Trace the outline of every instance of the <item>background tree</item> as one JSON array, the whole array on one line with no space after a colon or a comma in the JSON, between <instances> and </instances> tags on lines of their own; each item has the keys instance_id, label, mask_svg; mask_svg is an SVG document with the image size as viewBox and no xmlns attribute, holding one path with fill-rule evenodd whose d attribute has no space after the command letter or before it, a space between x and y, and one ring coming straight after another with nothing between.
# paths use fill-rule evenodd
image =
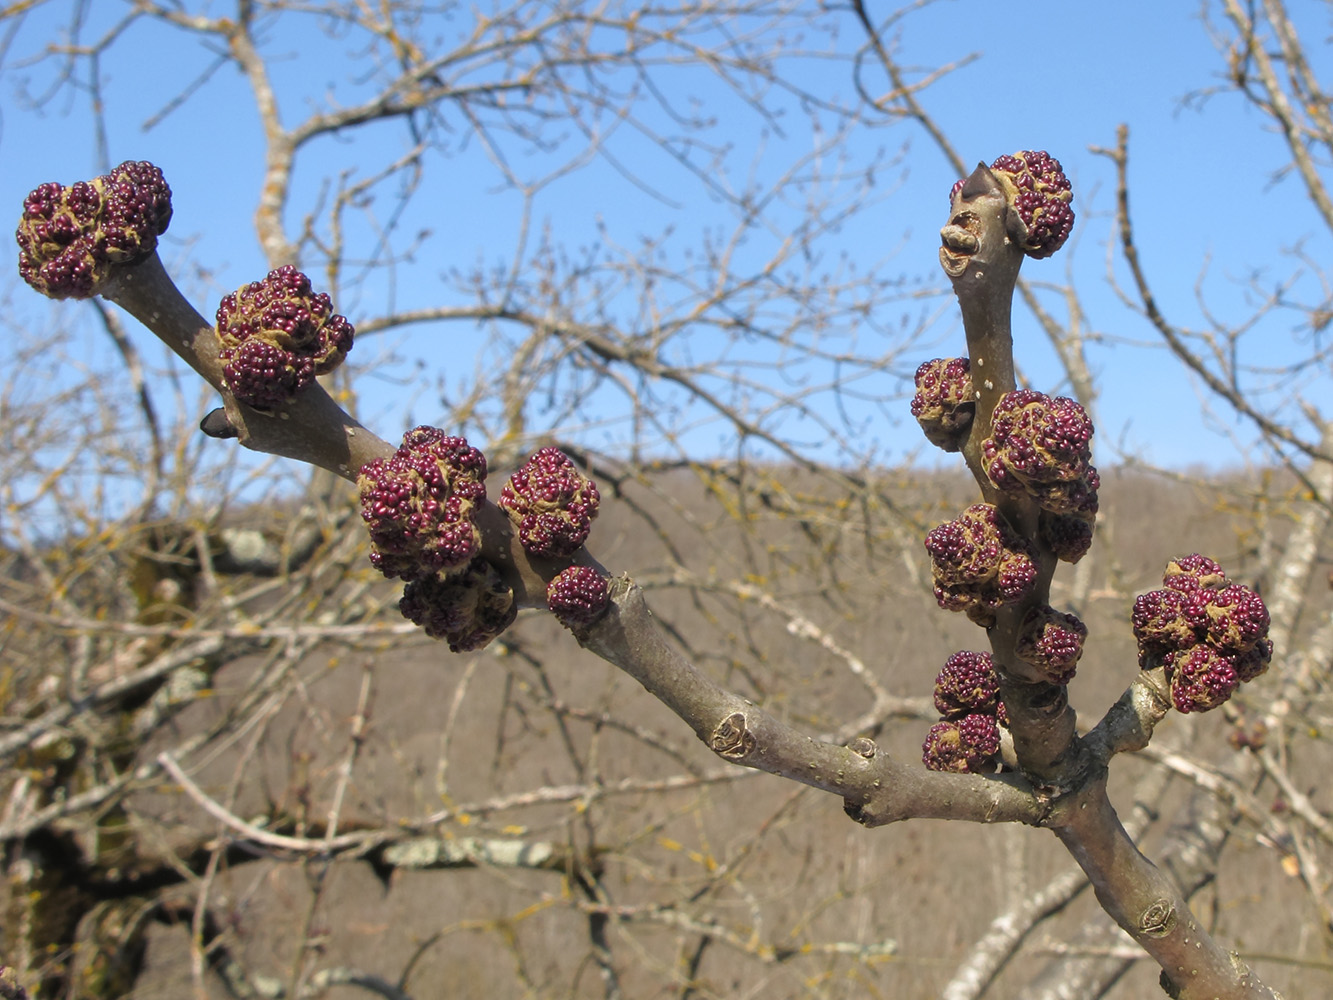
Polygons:
<instances>
[{"instance_id":1,"label":"background tree","mask_svg":"<svg viewBox=\"0 0 1333 1000\"><path fill-rule=\"evenodd\" d=\"M894 860L818 796L714 762L635 687L559 638L549 616L534 612L481 653L451 657L384 607L399 596L370 569L356 499L331 478L241 460L193 428L216 404L100 305L92 315L120 363L110 380L78 330L59 333L71 310L20 330L6 398L7 694L4 752L15 762L0 826L7 845L6 956L53 995L171 994L173 941L197 993L440 995L441 988L611 995L863 995L1012 990L1022 971L999 972L1034 923L1076 894L1044 832L932 828L922 877L910 841L893 840ZM126 50L210 52L214 63L133 94L178 120L243 79L257 113L263 156L194 182L221 205L242 174L260 195L254 222L265 259L257 272L223 284L188 243L165 244L170 268L210 303L273 266L298 263L357 325L359 365L373 334L409 329L448 382L410 382L406 408L366 389L395 369L388 348L330 392L376 427L411 426L410 411L486 445L497 484L535 446L557 441L594 473L605 497L592 548L609 567L631 567L680 654L729 692L763 705L776 733L822 734L831 748L873 734L880 767L915 760L930 720L929 682L950 651L979 641L973 628L933 613L920 536L973 498L962 481L880 464L869 416L905 412L906 400L884 373L911 374L937 305L924 289L838 258L836 247L875 207L890 160L839 160L857 134L888 122L932 125L921 80L894 61L891 19L767 3L655 13L529 4L454 22L415 4L333 7L239 4L231 11L137 3L108 25L82 5L10 5L8 55L34 99L92 90L99 111L111 106L106 70ZM1253 879L1269 893L1283 865L1301 902L1258 945L1305 964L1264 978L1297 989L1310 982L1326 896L1320 866L1327 825L1301 773L1319 767L1318 644L1298 639L1324 521L1320 437L1235 366L1257 317L1214 325L1193 340L1162 317L1126 254L1145 312L1189 364L1270 436L1273 474L1205 485L1214 518L1194 520L1199 544L1225 537L1228 569L1273 582L1270 604L1290 662L1235 722L1246 770L1216 765L1218 725L1150 755L1209 793L1187 807L1196 839L1178 847L1187 890L1207 881L1225 835L1274 849ZM1187 510L1188 488L1140 482L1129 469L1115 479L1154 494L1144 510L1123 512L1134 547L1088 560L1068 595L1102 645L1083 662L1074 701L1106 706L1133 676L1127 602L1188 546L1164 510ZM458 265L427 286L410 266L430 252L436 205L467 211L447 165L480 152L493 161L505 193L485 202L509 256ZM707 199L715 222L701 233L603 224L555 230L562 199L591 216L605 200L561 185L592 165L630 176L647 204ZM1025 296L1086 407L1094 401L1080 301L1072 290L1035 288ZM1232 81L1276 109L1282 80L1253 39L1291 35L1281 16L1256 28L1235 10ZM1125 767L1143 808L1123 810L1135 832L1182 799ZM1235 940L1240 880L1199 916ZM335 89L286 61L325 66L354 53L362 62ZM1093 941L1074 960L1119 971L1126 961L1120 942ZM1281 58L1316 113L1319 93L1293 39ZM267 423L232 405L207 427L263 436ZM912 663L882 661L925 621L934 630ZM33 17L60 9L72 30L51 48ZM945 903L991 879L992 912ZM1264 300L1263 317L1293 306L1294 278ZM600 647L651 685L650 661ZM1292 378L1318 370L1318 338L1309 339ZM171 171L180 233L191 180ZM957 975L918 960L973 955ZM317 460L331 453L305 435L283 435ZM97 117L106 162L117 125ZM64 165L21 182L76 179ZM1156 977L1141 962L1126 990ZM175 31L203 45L172 49Z\"/></svg>"}]
</instances>

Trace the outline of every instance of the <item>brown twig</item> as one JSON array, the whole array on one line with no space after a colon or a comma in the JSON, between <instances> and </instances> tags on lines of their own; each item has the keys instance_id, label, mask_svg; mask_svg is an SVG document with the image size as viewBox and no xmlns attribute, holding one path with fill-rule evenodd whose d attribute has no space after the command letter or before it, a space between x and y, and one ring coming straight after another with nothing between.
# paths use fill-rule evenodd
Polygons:
<instances>
[{"instance_id":1,"label":"brown twig","mask_svg":"<svg viewBox=\"0 0 1333 1000\"><path fill-rule=\"evenodd\" d=\"M1129 206L1128 167L1128 127L1123 124L1117 130L1117 144L1114 150L1095 146L1092 151L1107 156L1115 163L1117 170L1117 215L1121 250L1133 278L1143 313L1157 330L1174 355L1199 377L1211 391L1252 422L1267 438L1291 446L1314 460L1328 458L1324 452L1257 410L1235 385L1224 380L1211 370L1200 356L1190 349L1178 328L1169 322L1158 306L1142 266L1134 238Z\"/></svg>"},{"instance_id":2,"label":"brown twig","mask_svg":"<svg viewBox=\"0 0 1333 1000\"><path fill-rule=\"evenodd\" d=\"M1117 749L1146 744L1156 720L1166 713L1166 701L1148 678L1139 678L1109 715L1104 728L1089 742L1080 741L1074 733L1074 716L1061 687L1020 682L1030 673L1014 655L1021 615L1031 603L1045 603L1055 559L1039 545L1034 501L1000 494L990 482L981 460L981 441L990 434L992 411L1000 395L1014 387L1009 310L1023 252L1010 235L1007 199L991 171L981 164L956 192L948 225L942 231L941 264L953 283L962 310L978 408L962 451L981 490L1015 529L1038 546L1042 561L1034 594L1015 608L1003 609L988 631L1020 767L1038 785L1060 790L1047 822L1087 875L1104 910L1158 962L1179 997L1272 997L1272 993L1196 924L1178 887L1138 851L1105 795L1106 762Z\"/></svg>"},{"instance_id":3,"label":"brown twig","mask_svg":"<svg viewBox=\"0 0 1333 1000\"><path fill-rule=\"evenodd\" d=\"M639 588L623 577L612 581L612 601L606 615L579 637L581 644L621 668L695 730L696 735L724 760L785 777L843 797L848 810L859 822L872 826L918 817L954 818L979 822L1019 822L1038 824L1044 820L1048 804L1015 777L941 774L906 765L877 750L870 740L855 740L850 747L820 742L777 720L757 706L722 687L689 664L664 641Z\"/></svg>"}]
</instances>

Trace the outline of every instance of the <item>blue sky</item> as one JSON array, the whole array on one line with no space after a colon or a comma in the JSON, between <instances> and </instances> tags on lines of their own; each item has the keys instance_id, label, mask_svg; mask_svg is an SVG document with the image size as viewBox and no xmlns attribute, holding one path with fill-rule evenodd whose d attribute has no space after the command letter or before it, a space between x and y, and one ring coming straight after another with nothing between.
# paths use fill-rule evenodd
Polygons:
<instances>
[{"instance_id":1,"label":"blue sky","mask_svg":"<svg viewBox=\"0 0 1333 1000\"><path fill-rule=\"evenodd\" d=\"M1003 4L981 0L933 3L903 20L890 34L904 65L924 69L976 54L978 59L925 90L920 100L971 163L1023 148L1045 148L1060 159L1074 184L1079 219L1073 251L1023 268L1031 281L1075 282L1097 340L1088 352L1102 389L1096 460L1109 465L1123 453L1168 466L1242 461L1229 436L1252 440L1250 430L1223 407L1201 415L1202 390L1163 352L1151 327L1119 303L1105 281L1114 192L1112 164L1088 147L1112 145L1119 123L1130 125L1133 201L1139 248L1164 311L1183 325L1203 325L1197 289L1219 316L1237 320L1253 299L1245 281L1269 289L1301 268L1286 252L1300 243L1314 260L1327 259L1331 239L1309 212L1295 177L1275 178L1288 160L1281 141L1235 94L1187 103L1186 98L1216 84L1223 65L1191 3ZM193 36L137 25L103 61L110 161L150 159L164 167L175 193L176 215L163 253L206 316L221 295L265 271L251 220L262 164L258 125L242 79L230 66L216 73L182 108L148 130L142 126L214 58ZM877 324L890 330L937 315L919 352L894 359L868 392L892 394L919 359L962 352L962 334L946 296L922 300L915 293L944 286L935 261L953 171L919 127L902 122L855 131L842 148L853 170L883 150L889 161L876 178L876 202L820 239L821 263L856 262L902 279L903 297ZM666 198L657 199L600 160L550 185L536 204L535 226L575 252L602 237L623 247L666 232L663 252L678 260L729 226L723 209L644 139L623 132L612 148ZM378 312L388 295L403 306L455 301L447 273L501 264L512 250L520 200L501 186L484 152L460 130L453 148L436 158L406 226L434 232L428 256L398 269L392 286L374 280L337 303L354 320ZM0 65L0 196L17 213L24 193L45 179L70 182L100 170L85 94L69 92L36 109L22 97L42 85L48 70L25 62L68 17L69 4L50 0L16 28ZM352 356L362 364L391 350L400 360L360 382L364 418L391 439L405 420L446 421L439 393L456 398L498 345L491 331L454 326L405 330L373 341ZM778 136L706 80L675 79L720 117L719 133L732 143L732 178L776 172L813 141L794 114ZM278 82L289 88L288 121L328 94L353 100L337 44L277 30L272 40ZM923 456L903 397L893 410L847 398L851 424L885 463ZM1275 363L1293 360L1310 347L1294 313L1268 318L1241 346L1242 359ZM1016 311L1019 361L1037 388L1057 389L1061 372L1044 340L1021 310ZM401 129L386 127L328 148L331 161L371 170L402 145ZM12 322L35 330L87 308L65 302L51 310L8 277L0 286ZM1317 72L1328 72L1328 18L1313 4L1292 5ZM603 422L618 413L615 394L602 393L580 415L588 442L613 449L625 438ZM810 61L791 68L807 86L852 99L846 63ZM681 417L692 451L726 453L726 428ZM303 161L294 209L318 200L319 165ZM816 447L820 436L801 420L769 414L774 430ZM728 355L758 363L773 346L756 341ZM541 169L539 156L513 148L517 169ZM1317 397L1328 382L1321 368L1300 384ZM98 0L92 17L115 17L126 5ZM844 51L860 43L851 17L841 27ZM106 350L95 330L79 333L93 356ZM1316 301L1323 295L1313 274L1296 286ZM760 255L772 249L758 234L739 252ZM13 276L15 249L7 240L0 265ZM467 30L470 7L449 30ZM884 82L870 70L872 90Z\"/></svg>"}]
</instances>

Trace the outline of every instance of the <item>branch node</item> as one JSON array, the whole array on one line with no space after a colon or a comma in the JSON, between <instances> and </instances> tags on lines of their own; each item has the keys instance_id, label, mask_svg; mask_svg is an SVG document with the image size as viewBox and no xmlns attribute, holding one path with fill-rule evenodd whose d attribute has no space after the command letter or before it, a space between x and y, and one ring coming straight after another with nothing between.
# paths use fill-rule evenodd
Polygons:
<instances>
[{"instance_id":1,"label":"branch node","mask_svg":"<svg viewBox=\"0 0 1333 1000\"><path fill-rule=\"evenodd\" d=\"M940 234L942 243L938 256L942 267L950 279L958 279L963 275L973 257L980 249L980 240L974 231L977 220L976 216L970 213L966 213L957 217L942 229Z\"/></svg>"},{"instance_id":2,"label":"branch node","mask_svg":"<svg viewBox=\"0 0 1333 1000\"><path fill-rule=\"evenodd\" d=\"M1140 918L1140 932L1147 936L1157 938L1167 937L1173 930L1177 921L1176 909L1169 899L1158 899L1150 905Z\"/></svg>"},{"instance_id":3,"label":"branch node","mask_svg":"<svg viewBox=\"0 0 1333 1000\"><path fill-rule=\"evenodd\" d=\"M876 755L878 749L876 744L872 739L865 737L859 737L852 740L847 747L859 756L868 760L873 759Z\"/></svg>"},{"instance_id":4,"label":"branch node","mask_svg":"<svg viewBox=\"0 0 1333 1000\"><path fill-rule=\"evenodd\" d=\"M755 735L748 727L745 715L740 712L734 712L722 720L714 730L709 740L709 745L713 751L725 759L736 761L745 759L755 749L757 742Z\"/></svg>"}]
</instances>

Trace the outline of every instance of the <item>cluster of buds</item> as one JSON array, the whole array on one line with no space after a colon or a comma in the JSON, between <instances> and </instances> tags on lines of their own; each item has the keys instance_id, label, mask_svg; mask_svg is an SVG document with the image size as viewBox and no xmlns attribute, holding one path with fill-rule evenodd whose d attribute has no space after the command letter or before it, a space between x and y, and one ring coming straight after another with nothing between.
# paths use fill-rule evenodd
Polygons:
<instances>
[{"instance_id":1,"label":"cluster of buds","mask_svg":"<svg viewBox=\"0 0 1333 1000\"><path fill-rule=\"evenodd\" d=\"M548 585L547 594L548 607L560 623L577 634L597 621L604 613L609 603L609 590L608 581L592 567L579 565L569 567L554 577Z\"/></svg>"},{"instance_id":2,"label":"cluster of buds","mask_svg":"<svg viewBox=\"0 0 1333 1000\"><path fill-rule=\"evenodd\" d=\"M275 410L289 402L318 376L328 374L340 365L353 344L354 328L344 317L334 312L329 295L313 292L307 275L289 265L271 271L262 281L254 282L223 298L216 315L224 383L238 401L262 410Z\"/></svg>"},{"instance_id":3,"label":"cluster of buds","mask_svg":"<svg viewBox=\"0 0 1333 1000\"><path fill-rule=\"evenodd\" d=\"M393 457L369 462L361 470L358 481L362 515L369 528L372 545L370 560L386 576L410 581L438 573L462 572L480 552L480 534L472 519L485 496L486 461L484 455L460 437L449 436L437 428L421 426L408 432Z\"/></svg>"},{"instance_id":4,"label":"cluster of buds","mask_svg":"<svg viewBox=\"0 0 1333 1000\"><path fill-rule=\"evenodd\" d=\"M433 574L407 583L399 604L400 611L405 618L422 627L428 636L446 641L452 652L464 652L482 648L506 630L515 620L517 613L513 592L493 566L483 558L475 558L460 572L447 575Z\"/></svg>"},{"instance_id":5,"label":"cluster of buds","mask_svg":"<svg viewBox=\"0 0 1333 1000\"><path fill-rule=\"evenodd\" d=\"M480 648L504 630L516 617L513 594L496 569L480 557L481 538L473 516L485 499L486 458L464 440L427 426L407 433L393 457L368 462L359 472L361 511L371 534L371 562L388 577L407 581L400 607L404 615L456 650ZM54 298L87 298L103 290L117 267L137 264L151 256L172 218L171 192L159 168L147 162L124 162L104 176L70 185L44 183L28 194L16 233L20 274L35 290ZM236 401L262 411L279 411L317 378L338 368L353 345L354 327L335 311L328 294L314 292L308 276L289 264L223 298L215 316L223 383ZM535 453L504 487L500 505L509 514L527 553L548 558L569 558L584 544L600 505L599 490L556 448L545 448ZM583 629L606 611L608 582L589 567L574 567L557 576L548 587L548 603L559 620L573 630Z\"/></svg>"},{"instance_id":6,"label":"cluster of buds","mask_svg":"<svg viewBox=\"0 0 1333 1000\"><path fill-rule=\"evenodd\" d=\"M935 597L943 609L965 612L971 620L984 626L992 625L996 608L1022 600L1029 593L1036 579L1037 570L1030 544L1007 526L994 505L973 504L957 518L934 528L926 535L925 546L932 559Z\"/></svg>"},{"instance_id":7,"label":"cluster of buds","mask_svg":"<svg viewBox=\"0 0 1333 1000\"><path fill-rule=\"evenodd\" d=\"M150 163L129 161L116 166L109 174L66 187L53 182L40 185L27 196L16 236L19 249L19 271L23 279L38 292L56 299L91 297L99 292L116 266L136 264L155 251L158 237L167 230L172 215L171 192L159 168Z\"/></svg>"},{"instance_id":8,"label":"cluster of buds","mask_svg":"<svg viewBox=\"0 0 1333 1000\"><path fill-rule=\"evenodd\" d=\"M950 656L936 678L933 701L942 719L932 726L922 747L922 760L928 769L961 773L988 773L994 770L1000 746L999 728L1005 721L1002 703L999 698L999 678L989 653L962 651Z\"/></svg>"},{"instance_id":9,"label":"cluster of buds","mask_svg":"<svg viewBox=\"0 0 1333 1000\"><path fill-rule=\"evenodd\" d=\"M1047 605L1040 605L1029 610L1021 623L1015 646L1015 656L1036 667L1045 679L1056 685L1065 685L1073 678L1087 634L1087 628L1075 615L1060 612Z\"/></svg>"},{"instance_id":10,"label":"cluster of buds","mask_svg":"<svg viewBox=\"0 0 1333 1000\"><path fill-rule=\"evenodd\" d=\"M408 581L399 606L403 616L424 627L429 636L446 640L454 652L482 648L512 623L517 611L511 590L492 566L479 556L482 540L473 516L484 502L487 467L484 455L460 437L448 436L440 429L422 426L408 432L393 457L371 461L362 468L358 481L362 514L371 535L371 562L388 577Z\"/></svg>"},{"instance_id":11,"label":"cluster of buds","mask_svg":"<svg viewBox=\"0 0 1333 1000\"><path fill-rule=\"evenodd\" d=\"M916 391L911 402L911 411L930 442L946 452L958 452L968 436L976 408L968 358L952 358L927 361L920 365L915 374Z\"/></svg>"},{"instance_id":12,"label":"cluster of buds","mask_svg":"<svg viewBox=\"0 0 1333 1000\"><path fill-rule=\"evenodd\" d=\"M1100 479L1091 463L1090 441L1094 425L1080 404L1066 397L1052 397L1034 390L1021 389L1005 393L995 405L990 436L981 443L988 477L999 490L1028 495L1044 510L1060 515L1073 515L1091 521L1097 513Z\"/></svg>"},{"instance_id":13,"label":"cluster of buds","mask_svg":"<svg viewBox=\"0 0 1333 1000\"><path fill-rule=\"evenodd\" d=\"M1090 516L1074 514L1070 515L1055 514L1048 511L1040 511L1038 523L1038 535L1042 542L1058 559L1071 563L1077 563L1091 547L1095 518Z\"/></svg>"},{"instance_id":14,"label":"cluster of buds","mask_svg":"<svg viewBox=\"0 0 1333 1000\"><path fill-rule=\"evenodd\" d=\"M991 169L1004 188L1011 211L1011 227L1022 249L1029 256L1036 259L1049 257L1060 249L1071 234L1075 219L1071 206L1073 190L1059 162L1044 151L1021 151L1014 154L998 157L991 165Z\"/></svg>"},{"instance_id":15,"label":"cluster of buds","mask_svg":"<svg viewBox=\"0 0 1333 1000\"><path fill-rule=\"evenodd\" d=\"M1133 607L1132 624L1138 644L1140 666L1148 670L1162 665L1169 683L1173 705L1181 712L1208 711L1226 702L1241 684L1265 672L1272 655L1272 642L1268 640L1269 614L1260 596L1250 588L1228 581L1221 566L1210 558L1195 553L1169 562L1163 578L1164 588L1138 596Z\"/></svg>"},{"instance_id":16,"label":"cluster of buds","mask_svg":"<svg viewBox=\"0 0 1333 1000\"><path fill-rule=\"evenodd\" d=\"M985 652L960 651L950 656L936 677L933 695L934 705L943 720L953 720L972 714L996 715L1000 705L998 674L994 667L991 655Z\"/></svg>"},{"instance_id":17,"label":"cluster of buds","mask_svg":"<svg viewBox=\"0 0 1333 1000\"><path fill-rule=\"evenodd\" d=\"M528 553L544 557L568 557L578 550L586 540L599 509L600 497L596 484L582 475L569 459L556 447L544 447L536 452L511 476L502 489L498 504L509 516L516 528L521 544Z\"/></svg>"}]
</instances>

